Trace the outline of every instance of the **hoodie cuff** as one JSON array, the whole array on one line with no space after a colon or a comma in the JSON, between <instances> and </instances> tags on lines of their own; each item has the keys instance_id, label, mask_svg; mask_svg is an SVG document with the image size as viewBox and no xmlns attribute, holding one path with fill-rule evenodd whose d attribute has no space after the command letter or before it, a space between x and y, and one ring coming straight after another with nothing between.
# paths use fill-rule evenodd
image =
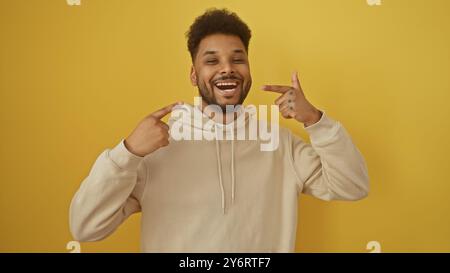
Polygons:
<instances>
[{"instance_id":1,"label":"hoodie cuff","mask_svg":"<svg viewBox=\"0 0 450 273\"><path fill-rule=\"evenodd\" d=\"M326 115L325 111L320 110L321 113L322 111L322 115L319 121L309 126L305 127L305 129L308 133L310 137L311 142L316 144L321 143L333 138L335 135L340 126L340 123L332 119Z\"/></svg>"},{"instance_id":2,"label":"hoodie cuff","mask_svg":"<svg viewBox=\"0 0 450 273\"><path fill-rule=\"evenodd\" d=\"M136 155L132 153L126 148L124 143L124 139L122 139L119 144L109 151L109 157L119 168L127 170L135 170L143 159L145 157L141 157Z\"/></svg>"}]
</instances>

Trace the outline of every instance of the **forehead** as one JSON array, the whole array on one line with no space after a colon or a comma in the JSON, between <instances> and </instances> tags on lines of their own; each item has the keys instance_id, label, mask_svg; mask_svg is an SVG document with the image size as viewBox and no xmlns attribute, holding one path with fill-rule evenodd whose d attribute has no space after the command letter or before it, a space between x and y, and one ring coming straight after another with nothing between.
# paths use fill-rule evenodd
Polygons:
<instances>
[{"instance_id":1,"label":"forehead","mask_svg":"<svg viewBox=\"0 0 450 273\"><path fill-rule=\"evenodd\" d=\"M218 53L232 53L236 50L239 49L245 52L245 48L241 40L238 36L233 35L219 34L213 34L207 36L201 40L198 49L198 56L202 56L205 52L210 51L215 51Z\"/></svg>"}]
</instances>

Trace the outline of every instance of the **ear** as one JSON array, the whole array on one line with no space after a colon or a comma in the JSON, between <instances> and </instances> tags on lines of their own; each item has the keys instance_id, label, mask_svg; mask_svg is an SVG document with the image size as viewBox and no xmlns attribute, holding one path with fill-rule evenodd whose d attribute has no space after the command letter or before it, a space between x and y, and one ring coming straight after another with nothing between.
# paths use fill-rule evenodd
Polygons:
<instances>
[{"instance_id":1,"label":"ear","mask_svg":"<svg viewBox=\"0 0 450 273\"><path fill-rule=\"evenodd\" d=\"M193 64L191 67L190 77L191 83L193 86L197 86L197 77Z\"/></svg>"}]
</instances>

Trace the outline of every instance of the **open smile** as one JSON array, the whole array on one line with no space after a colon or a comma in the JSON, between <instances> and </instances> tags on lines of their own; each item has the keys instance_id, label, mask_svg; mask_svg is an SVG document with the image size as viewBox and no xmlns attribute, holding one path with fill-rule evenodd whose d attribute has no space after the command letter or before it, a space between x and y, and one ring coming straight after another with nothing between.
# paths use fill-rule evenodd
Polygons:
<instances>
[{"instance_id":1,"label":"open smile","mask_svg":"<svg viewBox=\"0 0 450 273\"><path fill-rule=\"evenodd\" d=\"M214 86L217 92L221 95L225 97L230 97L234 96L237 92L239 88L239 81L233 80L228 80L226 81L219 81L214 84Z\"/></svg>"}]
</instances>

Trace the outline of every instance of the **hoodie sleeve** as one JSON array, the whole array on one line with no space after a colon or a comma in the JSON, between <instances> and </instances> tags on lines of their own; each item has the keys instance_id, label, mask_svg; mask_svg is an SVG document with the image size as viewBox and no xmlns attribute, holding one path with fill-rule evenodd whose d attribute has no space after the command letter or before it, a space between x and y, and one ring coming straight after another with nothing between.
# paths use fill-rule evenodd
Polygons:
<instances>
[{"instance_id":1,"label":"hoodie sleeve","mask_svg":"<svg viewBox=\"0 0 450 273\"><path fill-rule=\"evenodd\" d=\"M368 173L365 161L363 157L357 148L353 143L350 136L342 125L328 117L323 110L321 119L316 123L305 128L310 137L311 143L310 145L294 135L291 135L291 149L294 168L298 178L299 187L303 193L313 196L326 201L333 200L358 200L367 196L369 189L369 182Z\"/></svg>"},{"instance_id":2,"label":"hoodie sleeve","mask_svg":"<svg viewBox=\"0 0 450 273\"><path fill-rule=\"evenodd\" d=\"M141 210L139 202L146 179L146 172L145 163L142 157L137 156L128 151L124 144L124 139L117 146L112 149L108 149L101 153L95 162L89 174L84 180L72 200L70 207L70 214L69 219L71 232L74 238L79 241L95 241L103 239L113 232L124 220L132 214Z\"/></svg>"}]
</instances>

